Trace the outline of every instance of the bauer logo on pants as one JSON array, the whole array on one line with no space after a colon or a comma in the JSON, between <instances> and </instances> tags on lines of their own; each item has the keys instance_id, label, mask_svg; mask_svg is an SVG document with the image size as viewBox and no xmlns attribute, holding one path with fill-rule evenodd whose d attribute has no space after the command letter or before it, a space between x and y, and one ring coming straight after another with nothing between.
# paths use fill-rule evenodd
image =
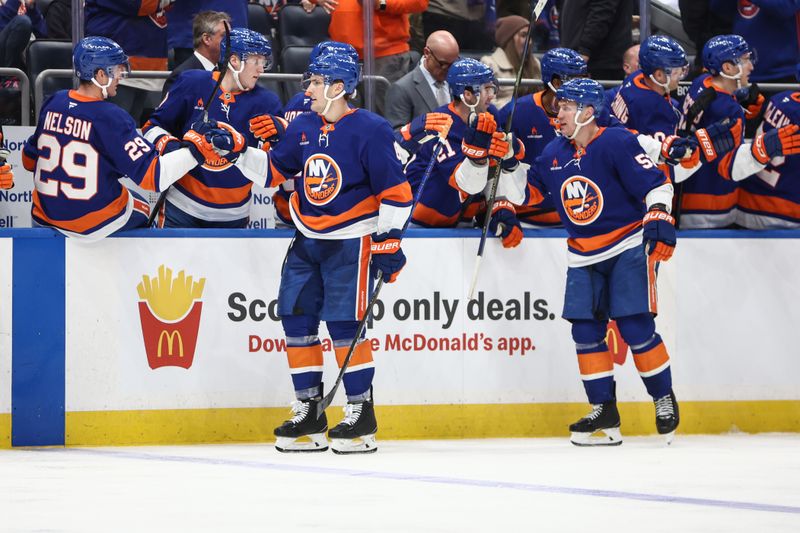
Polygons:
<instances>
[{"instance_id":1,"label":"bauer logo on pants","mask_svg":"<svg viewBox=\"0 0 800 533\"><path fill-rule=\"evenodd\" d=\"M175 366L189 369L193 363L198 335L202 304L201 299L206 278L199 278L196 282L182 270L173 278L172 270L160 264L157 277L142 276L142 280L136 288L140 299L138 304L144 342L148 363L151 369L155 369L166 366Z\"/></svg>"}]
</instances>

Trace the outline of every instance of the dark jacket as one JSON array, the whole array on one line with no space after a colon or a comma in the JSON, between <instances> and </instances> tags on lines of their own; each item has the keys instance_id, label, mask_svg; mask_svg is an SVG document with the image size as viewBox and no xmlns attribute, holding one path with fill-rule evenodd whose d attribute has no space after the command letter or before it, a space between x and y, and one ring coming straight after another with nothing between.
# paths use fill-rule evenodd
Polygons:
<instances>
[{"instance_id":1,"label":"dark jacket","mask_svg":"<svg viewBox=\"0 0 800 533\"><path fill-rule=\"evenodd\" d=\"M193 53L188 59L176 67L165 81L162 93L162 99L164 98L172 85L181 73L187 70L204 70L204 66L200 61Z\"/></svg>"},{"instance_id":2,"label":"dark jacket","mask_svg":"<svg viewBox=\"0 0 800 533\"><path fill-rule=\"evenodd\" d=\"M72 40L72 13L71 0L54 0L43 10L43 14L46 24L48 38L53 39Z\"/></svg>"},{"instance_id":3,"label":"dark jacket","mask_svg":"<svg viewBox=\"0 0 800 533\"><path fill-rule=\"evenodd\" d=\"M709 0L679 0L679 5L683 29L696 47L695 70L699 73L702 69L702 50L705 44L711 37L724 34L730 34L732 30L732 19L724 17L710 9Z\"/></svg>"},{"instance_id":4,"label":"dark jacket","mask_svg":"<svg viewBox=\"0 0 800 533\"><path fill-rule=\"evenodd\" d=\"M634 0L559 0L560 26L561 45L575 50L584 55L589 56L589 71L601 69L622 69L623 54L632 44L632 20Z\"/></svg>"}]
</instances>

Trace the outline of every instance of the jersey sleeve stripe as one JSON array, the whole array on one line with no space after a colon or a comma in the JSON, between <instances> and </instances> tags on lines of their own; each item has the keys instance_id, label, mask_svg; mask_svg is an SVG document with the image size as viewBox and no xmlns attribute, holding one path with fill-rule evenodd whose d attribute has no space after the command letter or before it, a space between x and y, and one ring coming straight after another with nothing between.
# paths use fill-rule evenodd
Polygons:
<instances>
[{"instance_id":1,"label":"jersey sleeve stripe","mask_svg":"<svg viewBox=\"0 0 800 533\"><path fill-rule=\"evenodd\" d=\"M137 14L139 16L148 16L157 12L159 4L159 0L142 0Z\"/></svg>"},{"instance_id":2,"label":"jersey sleeve stripe","mask_svg":"<svg viewBox=\"0 0 800 533\"><path fill-rule=\"evenodd\" d=\"M376 196L379 202L399 206L406 206L410 205L413 199L410 186L407 181L406 183L405 181L383 191Z\"/></svg>"},{"instance_id":3,"label":"jersey sleeve stripe","mask_svg":"<svg viewBox=\"0 0 800 533\"><path fill-rule=\"evenodd\" d=\"M46 215L41 207L37 191L33 191L33 216L48 224L76 233L86 233L93 229L106 223L120 215L127 208L129 193L124 187L119 197L109 204L102 208L72 220L53 220Z\"/></svg>"},{"instance_id":4,"label":"jersey sleeve stripe","mask_svg":"<svg viewBox=\"0 0 800 533\"><path fill-rule=\"evenodd\" d=\"M158 157L154 157L144 174L143 178L139 185L142 188L149 191L158 191L156 180L160 164L160 160Z\"/></svg>"},{"instance_id":5,"label":"jersey sleeve stripe","mask_svg":"<svg viewBox=\"0 0 800 533\"><path fill-rule=\"evenodd\" d=\"M421 203L418 203L413 212L412 220L416 223L426 226L433 227L450 227L456 225L458 221L459 216L458 212L450 217L436 210Z\"/></svg>"},{"instance_id":6,"label":"jersey sleeve stripe","mask_svg":"<svg viewBox=\"0 0 800 533\"><path fill-rule=\"evenodd\" d=\"M29 155L25 148L22 152L22 161L23 167L27 170L31 172L35 171L36 162L36 158ZM27 150L27 143L25 147Z\"/></svg>"}]
</instances>

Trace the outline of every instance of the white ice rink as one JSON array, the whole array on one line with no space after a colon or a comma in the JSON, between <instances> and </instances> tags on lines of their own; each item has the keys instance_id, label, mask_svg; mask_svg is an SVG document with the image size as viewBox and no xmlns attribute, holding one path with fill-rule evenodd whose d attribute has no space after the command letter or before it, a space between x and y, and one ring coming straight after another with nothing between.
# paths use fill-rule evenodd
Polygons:
<instances>
[{"instance_id":1,"label":"white ice rink","mask_svg":"<svg viewBox=\"0 0 800 533\"><path fill-rule=\"evenodd\" d=\"M329 452L313 454L279 454L269 445L231 445L0 450L0 528L2 532L34 531L63 532L242 531L387 532L628 531L645 532L800 532L800 435L679 436L669 449L656 437L626 438L621 448L579 449L562 439L379 442L380 450L372 455L338 456Z\"/></svg>"}]
</instances>

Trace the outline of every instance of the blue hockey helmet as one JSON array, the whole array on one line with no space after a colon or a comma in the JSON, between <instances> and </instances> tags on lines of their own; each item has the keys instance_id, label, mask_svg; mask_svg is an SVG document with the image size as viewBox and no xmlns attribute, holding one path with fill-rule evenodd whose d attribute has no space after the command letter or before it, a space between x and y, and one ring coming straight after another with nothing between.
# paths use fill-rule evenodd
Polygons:
<instances>
[{"instance_id":1,"label":"blue hockey helmet","mask_svg":"<svg viewBox=\"0 0 800 533\"><path fill-rule=\"evenodd\" d=\"M344 48L329 46L311 61L303 78L307 79L313 75L318 75L323 77L326 85L330 85L338 80L344 84L344 92L348 94L354 93L361 78L361 68L357 55ZM343 43L335 43L340 46Z\"/></svg>"},{"instance_id":2,"label":"blue hockey helmet","mask_svg":"<svg viewBox=\"0 0 800 533\"><path fill-rule=\"evenodd\" d=\"M452 64L447 73L447 81L453 98L460 98L466 89L475 94L479 93L481 86L487 83L491 83L496 84L496 80L493 72L490 67L472 58L460 58Z\"/></svg>"},{"instance_id":3,"label":"blue hockey helmet","mask_svg":"<svg viewBox=\"0 0 800 533\"><path fill-rule=\"evenodd\" d=\"M577 78L568 81L559 87L556 94L558 100L575 101L578 105L579 110L586 106L592 106L595 111L595 116L601 114L605 105L605 93L601 84L594 80L587 78Z\"/></svg>"},{"instance_id":4,"label":"blue hockey helmet","mask_svg":"<svg viewBox=\"0 0 800 533\"><path fill-rule=\"evenodd\" d=\"M355 48L350 44L330 40L326 41L323 41L314 46L309 56L309 64L313 62L319 55L332 51L338 51L349 55L354 58L356 62L359 62L358 54Z\"/></svg>"},{"instance_id":5,"label":"blue hockey helmet","mask_svg":"<svg viewBox=\"0 0 800 533\"><path fill-rule=\"evenodd\" d=\"M752 50L744 38L738 35L733 34L731 35L721 35L711 38L705 45L702 51L702 58L703 66L713 75L719 75L725 62L730 62L734 64L739 64L740 58L748 54L752 54Z\"/></svg>"},{"instance_id":6,"label":"blue hockey helmet","mask_svg":"<svg viewBox=\"0 0 800 533\"><path fill-rule=\"evenodd\" d=\"M557 76L564 82L570 79L578 77L586 77L588 74L588 67L586 62L580 54L574 50L567 48L554 48L549 50L542 56L541 63L542 81L546 85L552 82L553 77Z\"/></svg>"},{"instance_id":7,"label":"blue hockey helmet","mask_svg":"<svg viewBox=\"0 0 800 533\"><path fill-rule=\"evenodd\" d=\"M110 78L114 78L113 68L118 65L122 65L126 70L131 71L127 56L121 46L109 38L97 36L91 36L83 39L77 44L73 52L73 63L76 76L81 80L88 81L92 80L98 70L104 70Z\"/></svg>"},{"instance_id":8,"label":"blue hockey helmet","mask_svg":"<svg viewBox=\"0 0 800 533\"><path fill-rule=\"evenodd\" d=\"M639 52L639 64L640 68L645 74L649 75L653 74L656 70L661 69L666 71L670 69L688 67L688 61L684 48L674 39L664 35L655 35L649 37L641 44Z\"/></svg>"},{"instance_id":9,"label":"blue hockey helmet","mask_svg":"<svg viewBox=\"0 0 800 533\"><path fill-rule=\"evenodd\" d=\"M265 66L265 70L269 70L272 66L272 49L269 40L259 33L250 29L238 27L234 28L230 31L230 42L231 54L237 55L243 63L249 55L261 55L266 57L267 61ZM220 44L220 62L224 61L227 54L227 49L226 38L223 38Z\"/></svg>"}]
</instances>

